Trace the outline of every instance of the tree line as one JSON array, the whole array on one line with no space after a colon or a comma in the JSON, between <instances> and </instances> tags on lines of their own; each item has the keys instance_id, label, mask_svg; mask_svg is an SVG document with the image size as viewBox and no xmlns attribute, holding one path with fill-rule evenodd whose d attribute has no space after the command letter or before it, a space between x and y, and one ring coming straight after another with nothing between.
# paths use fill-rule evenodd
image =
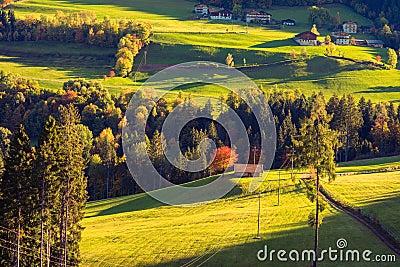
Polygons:
<instances>
[{"instance_id":1,"label":"tree line","mask_svg":"<svg viewBox=\"0 0 400 267\"><path fill-rule=\"evenodd\" d=\"M119 49L116 54L116 58L115 70L118 75L125 76L131 71L133 64L133 60L142 47L148 44L151 33L151 25L145 22L138 23L133 20L120 19L118 20L113 20L106 16L102 21L98 21L94 12L83 11L71 13L65 13L61 11L57 11L53 17L42 16L39 18L33 15L26 15L25 19L16 19L15 15L13 10L2 9L0 12L0 41L54 41L72 43L79 43L96 46L105 47L114 47Z\"/></svg>"},{"instance_id":2,"label":"tree line","mask_svg":"<svg viewBox=\"0 0 400 267\"><path fill-rule=\"evenodd\" d=\"M140 190L134 182L127 168L122 149L122 128L125 122L124 117L133 92L126 91L117 96L113 96L98 83L84 80L73 80L66 82L58 92L43 90L37 83L13 74L0 73L0 111L3 115L0 119L0 125L4 132L15 132L22 123L29 137L37 144L40 134L49 116L59 117L59 107L71 104L76 107L82 124L86 126L84 130L87 141L90 145L89 156L85 171L88 178L88 193L91 199L98 199L136 193ZM274 87L267 91L266 96L274 116L278 137L276 155L274 166L278 167L293 150L292 136L298 135L302 125L302 121L310 116L314 97L322 98L323 106L331 118L329 125L331 129L339 132L338 143L334 148L336 161L341 161L394 154L400 150L400 122L399 107L391 103L373 103L363 97L357 102L351 95L339 96L335 95L326 100L321 93L307 97L298 91L285 91ZM183 114L191 114L195 117L205 117L217 114L223 121L224 115L223 107L213 106L210 102L201 108L190 101L190 97L180 92L172 103L168 103L166 99L160 99L153 110L137 109L140 118L147 118L147 146L150 157L155 163L157 169L174 182L187 182L219 171L210 169L198 174L184 173L172 166L167 165L165 157L161 152L162 142L169 142L160 134L162 125L172 108L176 107ZM199 157L199 144L205 138L209 138L215 142L218 148L230 145L230 141L223 127L216 122L208 119L192 120L185 126L180 135L180 146L186 157L195 159ZM246 104L237 96L232 93L220 99L238 113L245 123L251 145L259 146L260 132L256 119ZM239 162L247 162L245 156L238 153ZM154 101L148 96L143 96L143 101ZM179 105L186 100L185 105ZM183 159L175 159L179 162Z\"/></svg>"},{"instance_id":3,"label":"tree line","mask_svg":"<svg viewBox=\"0 0 400 267\"><path fill-rule=\"evenodd\" d=\"M91 199L97 199L137 193L139 189L134 182L126 166L122 149L122 128L125 122L123 119L133 91L126 91L117 96L113 96L98 83L84 80L72 80L64 83L63 88L55 92L44 90L37 83L13 74L7 74L0 72L0 111L3 115L0 119L0 125L5 132L15 132L23 125L29 137L37 144L40 134L49 116L59 117L59 107L71 104L77 108L81 123L87 127L84 131L91 148L89 152L90 156L85 171L88 176L88 191ZM330 128L339 132L338 143L334 148L336 161L341 161L394 154L400 150L400 109L392 103L373 103L363 97L357 102L351 95L339 96L335 95L326 100L321 93L307 97L298 91L285 91L275 87L267 91L266 96L274 116L278 137L276 155L274 166L279 167L293 148L292 136L298 135L303 120L311 116L312 103L317 96L322 99L323 107L332 118L329 123ZM160 151L163 142L168 141L160 134L162 125L172 108L177 107L182 114L191 114L195 117L205 117L217 114L224 120L224 108L214 106L209 102L203 108L190 102L190 97L180 92L172 103L168 103L166 99L160 99L153 110L138 109L140 119L148 117L147 124L148 153L162 173L179 183L196 179L216 172L210 169L201 174L182 174L180 170L164 166L166 159ZM218 148L231 145L223 127L216 122L208 119L191 120L184 128L179 141L183 152L189 158L199 158L199 144L206 137L214 140ZM257 121L246 105L238 96L231 93L225 98L221 96L221 100L238 113L245 123L252 146L258 146L260 132ZM245 155L238 154L239 161L246 162ZM143 101L152 101L151 97L143 95ZM179 105L186 100L185 105Z\"/></svg>"}]
</instances>

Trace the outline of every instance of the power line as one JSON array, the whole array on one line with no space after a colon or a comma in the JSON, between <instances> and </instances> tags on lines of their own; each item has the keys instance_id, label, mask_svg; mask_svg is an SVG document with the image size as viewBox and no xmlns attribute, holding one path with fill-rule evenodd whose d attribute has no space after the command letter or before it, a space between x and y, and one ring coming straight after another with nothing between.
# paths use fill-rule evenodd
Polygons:
<instances>
[{"instance_id":1,"label":"power line","mask_svg":"<svg viewBox=\"0 0 400 267\"><path fill-rule=\"evenodd\" d=\"M26 234L22 234L22 237L25 237L35 241L39 243L40 243L40 239L39 241L38 239ZM18 231L16 231L0 225L0 229L1 228L5 230L9 231L13 233L18 234ZM57 248L58 250L62 250L63 249L58 247L60 246L54 244L50 244L50 246Z\"/></svg>"},{"instance_id":2,"label":"power line","mask_svg":"<svg viewBox=\"0 0 400 267\"><path fill-rule=\"evenodd\" d=\"M37 251L31 248L25 247L22 246L7 240L0 238L0 241L6 242L19 247L20 248L28 250L35 252L37 252ZM22 235L22 237L26 237L34 241L38 244L41 242L39 240L28 235ZM18 232L8 228L0 225L0 228L4 229L10 232L18 234ZM50 244L49 243L50 247L56 248L59 250L65 250L62 248L58 248L60 247L54 244ZM58 260L61 260L58 257L46 254L44 254L47 258L48 256L51 258ZM73 264L70 260L66 260L69 264ZM69 266L74 266L75 265L71 265ZM65 261L65 259L62 260ZM53 248L52 250L54 250ZM70 265L66 265L68 266ZM40 259L40 256L39 257Z\"/></svg>"},{"instance_id":3,"label":"power line","mask_svg":"<svg viewBox=\"0 0 400 267\"><path fill-rule=\"evenodd\" d=\"M213 253L198 265L199 266L203 265L204 264L221 251L223 250L223 247L221 247L217 248L216 245L210 251ZM186 263L180 266L187 267L191 266L194 264L199 261L207 255L203 254L198 256ZM245 216L243 216L236 221L235 226L239 221L240 223L243 222L245 220ZM235 229L234 228L227 232L229 233L226 234L230 235ZM226 239L227 240L231 240L232 238L228 236ZM221 240L219 243L218 241L218 245L220 245L222 244Z\"/></svg>"},{"instance_id":4,"label":"power line","mask_svg":"<svg viewBox=\"0 0 400 267\"><path fill-rule=\"evenodd\" d=\"M20 253L27 256L32 257L39 259L40 259L40 256L35 256L35 254L27 254L26 252L22 251L20 251ZM55 257L50 255L50 259L51 258L58 260L58 261L49 260L50 262L58 264L60 263L60 258ZM17 251L16 249L7 247L0 244L0 247L4 248L11 251L15 252ZM1 241L9 243L12 245L17 245L17 244L10 241L5 240L0 238ZM29 248L25 248L27 247L20 246L21 249L32 250L30 251L39 252ZM77 265L63 264L64 266L68 266L73 267ZM44 255L48 256L47 254ZM70 260L69 263L71 263Z\"/></svg>"},{"instance_id":5,"label":"power line","mask_svg":"<svg viewBox=\"0 0 400 267\"><path fill-rule=\"evenodd\" d=\"M37 253L38 251L34 249L26 247L20 245L19 247L22 249L29 250ZM15 243L14 243L10 241L0 238L0 241L6 242L12 245L16 246L19 244ZM46 257L51 256L49 257L57 260L60 260L60 258L47 254L44 254ZM71 261L67 261L67 262L72 263ZM33 255L28 255L31 256L35 256ZM40 258L39 256L38 258Z\"/></svg>"}]
</instances>

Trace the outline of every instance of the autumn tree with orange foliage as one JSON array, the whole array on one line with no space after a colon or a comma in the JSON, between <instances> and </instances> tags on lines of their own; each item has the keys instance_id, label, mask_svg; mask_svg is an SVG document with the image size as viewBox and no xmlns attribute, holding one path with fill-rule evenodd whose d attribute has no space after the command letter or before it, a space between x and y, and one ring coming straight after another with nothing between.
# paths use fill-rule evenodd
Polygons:
<instances>
[{"instance_id":1,"label":"autumn tree with orange foliage","mask_svg":"<svg viewBox=\"0 0 400 267\"><path fill-rule=\"evenodd\" d=\"M215 158L214 159L211 164L210 167L211 172L215 173L224 171L227 168L233 166L235 162L237 162L238 158L238 154L228 146L218 148L214 153L211 154L211 158Z\"/></svg>"},{"instance_id":2,"label":"autumn tree with orange foliage","mask_svg":"<svg viewBox=\"0 0 400 267\"><path fill-rule=\"evenodd\" d=\"M2 0L4 1L0 1L2 2L1 5L3 7L5 7L11 4L12 2L12 0Z\"/></svg>"}]
</instances>

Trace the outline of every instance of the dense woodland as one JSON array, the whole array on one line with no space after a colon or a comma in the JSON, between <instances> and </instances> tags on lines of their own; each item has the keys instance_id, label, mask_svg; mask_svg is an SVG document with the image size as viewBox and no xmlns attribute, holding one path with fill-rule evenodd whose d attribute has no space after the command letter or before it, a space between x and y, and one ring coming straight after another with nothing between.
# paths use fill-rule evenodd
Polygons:
<instances>
[{"instance_id":1,"label":"dense woodland","mask_svg":"<svg viewBox=\"0 0 400 267\"><path fill-rule=\"evenodd\" d=\"M81 80L70 80L57 93L41 89L36 82L29 81L17 75L0 73L0 111L3 115L0 120L3 143L13 139L9 134L17 131L22 123L33 145L37 144L46 121L51 116L58 119L60 112L60 107L72 104L77 110L81 124L86 127L81 130L90 145L90 154L85 170L88 177L88 192L91 199L97 199L134 193L138 192L124 161L121 142L122 128L124 124L123 117L133 92L124 92L118 97L112 96L98 83ZM351 95L335 96L326 100L321 93L307 97L296 91L283 91L273 87L267 95L268 102L274 114L278 136L277 151L274 167L279 167L293 147L292 137L298 134L302 120L310 116L310 111L315 100L321 101L331 118L329 122L330 128L339 132L338 145L334 148L337 161L345 161L358 158L389 155L400 151L400 135L399 108L391 103L383 103L375 104L363 98L356 102ZM163 99L159 100L155 109L142 111L144 116L148 115L147 130L149 153L155 155L152 160L162 167L162 172L174 182L187 182L204 176L205 174L175 173L179 171L165 165L165 159L159 152L162 137L159 133L163 122L172 108L185 100L184 94L179 94L173 104ZM203 138L208 137L217 143L218 147L229 146L229 139L220 125L209 120L202 119L193 121L184 128L181 134L180 146L188 158L197 158L198 145ZM249 109L237 96L231 94L223 100L243 118L250 137L252 145L258 146L259 134L258 125ZM182 113L191 114L195 117L216 112L223 116L218 107L213 107L210 103L203 107L197 106L190 102L180 107ZM239 161L246 161L243 155L239 155ZM6 158L7 152L4 148L2 158ZM142 96L146 100L151 101L151 96ZM214 173L211 169L206 173Z\"/></svg>"}]
</instances>

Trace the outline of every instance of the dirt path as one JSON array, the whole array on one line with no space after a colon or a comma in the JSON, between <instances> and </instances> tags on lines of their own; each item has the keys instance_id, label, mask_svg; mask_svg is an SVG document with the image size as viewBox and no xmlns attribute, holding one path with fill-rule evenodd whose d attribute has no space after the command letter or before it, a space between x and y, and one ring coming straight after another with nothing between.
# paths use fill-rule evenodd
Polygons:
<instances>
[{"instance_id":1,"label":"dirt path","mask_svg":"<svg viewBox=\"0 0 400 267\"><path fill-rule=\"evenodd\" d=\"M326 201L332 206L337 209L347 214L354 219L363 225L372 233L384 244L393 252L398 256L400 256L400 249L398 245L396 244L389 238L384 234L379 231L368 222L342 206L341 204L334 200L323 190L322 191L321 189L320 194L323 198Z\"/></svg>"}]
</instances>

